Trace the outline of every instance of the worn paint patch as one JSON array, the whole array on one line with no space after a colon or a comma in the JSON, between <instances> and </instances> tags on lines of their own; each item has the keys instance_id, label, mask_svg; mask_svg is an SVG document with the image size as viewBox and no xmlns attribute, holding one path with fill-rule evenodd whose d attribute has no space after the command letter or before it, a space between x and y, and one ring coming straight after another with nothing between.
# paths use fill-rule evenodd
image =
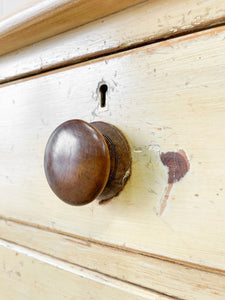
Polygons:
<instances>
[{"instance_id":1,"label":"worn paint patch","mask_svg":"<svg viewBox=\"0 0 225 300\"><path fill-rule=\"evenodd\" d=\"M159 211L159 215L162 215L166 208L168 203L168 200L170 195L171 189L172 191L173 184L167 184L165 188L162 196L160 200Z\"/></svg>"},{"instance_id":2,"label":"worn paint patch","mask_svg":"<svg viewBox=\"0 0 225 300\"><path fill-rule=\"evenodd\" d=\"M189 170L190 168L190 164L186 154L184 150L180 150L177 152L170 152L162 153L160 154L160 158L163 164L164 165L168 167L168 183L165 188L161 200L160 198L159 209L159 215L162 215L165 210L167 206L169 197L172 190L173 184L180 181L186 174Z\"/></svg>"},{"instance_id":3,"label":"worn paint patch","mask_svg":"<svg viewBox=\"0 0 225 300\"><path fill-rule=\"evenodd\" d=\"M163 164L168 167L168 184L172 184L178 181L180 181L181 177L182 179L188 171L190 167L190 164L186 155L184 151L182 150L177 151L179 152L171 152L161 153L160 157Z\"/></svg>"}]
</instances>

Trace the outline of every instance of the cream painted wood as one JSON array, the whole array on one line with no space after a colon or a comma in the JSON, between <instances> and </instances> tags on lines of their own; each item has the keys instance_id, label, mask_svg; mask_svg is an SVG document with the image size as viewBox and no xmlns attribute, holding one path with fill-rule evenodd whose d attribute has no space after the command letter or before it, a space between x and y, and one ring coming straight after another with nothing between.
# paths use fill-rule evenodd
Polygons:
<instances>
[{"instance_id":1,"label":"cream painted wood","mask_svg":"<svg viewBox=\"0 0 225 300\"><path fill-rule=\"evenodd\" d=\"M31 2L31 0L0 0L0 18L2 18L9 14L10 14L22 6L26 5L26 4Z\"/></svg>"},{"instance_id":2,"label":"cream painted wood","mask_svg":"<svg viewBox=\"0 0 225 300\"><path fill-rule=\"evenodd\" d=\"M105 1L99 0L91 0L93 1L85 0L44 0L40 1L36 0L29 5L24 9L4 19L0 23L0 55L13 51L32 44L39 41L66 31L92 21L119 11L144 1L142 0L122 0L124 1L110 0Z\"/></svg>"},{"instance_id":3,"label":"cream painted wood","mask_svg":"<svg viewBox=\"0 0 225 300\"><path fill-rule=\"evenodd\" d=\"M0 118L0 132L3 141L0 145L0 187L1 191L0 210L3 217L43 226L59 231L127 249L131 248L135 251L158 257L225 270L224 194L225 178L224 159L224 124L225 106L224 93L225 59L224 55L225 39L225 26L215 29L167 41L89 62L9 85L2 86L0 90L1 103ZM122 193L105 205L99 205L97 201L82 207L72 207L58 200L48 187L43 168L43 155L47 140L52 131L62 122L74 118L80 118L88 121L103 120L118 126L126 136L130 144L133 158L132 176ZM164 194L168 187L168 168L160 161L160 152L184 150L190 161L190 170L182 180L176 183L168 195ZM101 82L106 82L109 86L106 108L99 108L100 98L98 87ZM161 206L166 206L163 214Z\"/></svg>"},{"instance_id":4,"label":"cream painted wood","mask_svg":"<svg viewBox=\"0 0 225 300\"><path fill-rule=\"evenodd\" d=\"M225 276L193 268L187 266L126 251L80 239L75 238L57 233L53 231L50 232L45 230L9 221L0 220L0 236L1 238L35 250L63 260L119 279L124 281L129 282L181 299L185 299L200 300L198 299L211 300L224 299L225 289Z\"/></svg>"},{"instance_id":5,"label":"cream painted wood","mask_svg":"<svg viewBox=\"0 0 225 300\"><path fill-rule=\"evenodd\" d=\"M33 74L57 67L66 65L99 56L147 43L204 28L220 23L224 23L225 18L224 0L213 0L209 1L201 0L197 1L193 0L171 0L167 1L163 0L152 0L130 8L67 32L45 40L7 55L0 57L0 82L1 82Z\"/></svg>"},{"instance_id":6,"label":"cream painted wood","mask_svg":"<svg viewBox=\"0 0 225 300\"><path fill-rule=\"evenodd\" d=\"M9 243L0 240L0 280L1 298L9 300L42 299L50 300L54 299L58 300L65 299L80 299L78 300L98 299L102 300L109 299L116 300L120 299L129 300L136 300L140 299L157 300L171 299L171 298L145 289L134 286L128 283L122 282L104 275L70 264L22 247Z\"/></svg>"}]
</instances>

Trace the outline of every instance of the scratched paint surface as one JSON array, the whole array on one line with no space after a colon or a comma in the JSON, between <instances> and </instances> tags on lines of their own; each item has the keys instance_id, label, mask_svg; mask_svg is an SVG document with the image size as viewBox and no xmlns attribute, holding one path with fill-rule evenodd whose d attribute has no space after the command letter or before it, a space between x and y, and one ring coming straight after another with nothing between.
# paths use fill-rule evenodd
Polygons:
<instances>
[{"instance_id":1,"label":"scratched paint surface","mask_svg":"<svg viewBox=\"0 0 225 300\"><path fill-rule=\"evenodd\" d=\"M4 143L0 143L0 185L2 196L0 200L0 209L2 217L15 219L19 221L89 239L159 256L218 268L225 269L224 192L225 180L224 167L225 163L224 146L224 121L225 109L224 94L225 60L224 56L225 38L225 30L215 28L210 31L178 38L133 50L72 67L1 88L0 132ZM97 201L84 207L72 208L58 200L49 188L45 179L43 167L43 153L50 134L60 123L73 118L81 118L88 122L102 120L115 125L124 133L130 145L132 153L132 170L130 179L121 194L104 205L99 205ZM180 180L174 183L168 183L171 160L164 165L161 159L161 153L177 153L182 148L190 163L190 170L185 174L181 171ZM101 81L108 84L106 106L101 108L98 88ZM163 213L160 214L161 201L169 184L173 184Z\"/></svg>"},{"instance_id":2,"label":"scratched paint surface","mask_svg":"<svg viewBox=\"0 0 225 300\"><path fill-rule=\"evenodd\" d=\"M86 24L86 25L56 36L52 38L36 43L34 47L26 47L13 53L0 57L0 82L13 77L23 76L26 74L35 74L40 71L60 66L87 59L122 49L130 48L136 45L182 34L224 22L225 9L224 8L224 0L213 0L209 1L201 0L186 0L185 4L179 0L157 0L153 1L147 1L141 5L135 6L97 21ZM14 6L20 1L6 0L1 0L6 4ZM136 20L141 20L137 27ZM19 0L23 2L28 0Z\"/></svg>"}]
</instances>

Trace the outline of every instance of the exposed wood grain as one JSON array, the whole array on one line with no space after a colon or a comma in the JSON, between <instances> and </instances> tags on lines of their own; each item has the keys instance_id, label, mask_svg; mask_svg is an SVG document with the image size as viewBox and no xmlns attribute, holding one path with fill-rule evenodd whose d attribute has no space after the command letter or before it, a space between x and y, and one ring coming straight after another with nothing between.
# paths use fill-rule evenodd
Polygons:
<instances>
[{"instance_id":1,"label":"exposed wood grain","mask_svg":"<svg viewBox=\"0 0 225 300\"><path fill-rule=\"evenodd\" d=\"M79 0L75 1L71 0L45 0L43 1L37 1L29 6L8 18L4 19L0 22L0 55L4 54L31 44L79 26L108 15L141 2L144 0L125 0L121 1L111 0L106 1L98 0L94 0L90 1L86 0Z\"/></svg>"},{"instance_id":2,"label":"exposed wood grain","mask_svg":"<svg viewBox=\"0 0 225 300\"><path fill-rule=\"evenodd\" d=\"M154 300L162 300L171 299L171 297L164 296L132 285L85 269L59 260L19 246L0 240L0 279L1 298L9 300L40 299L52 300L53 299L77 299L81 300L96 299L109 299L116 300L120 299L133 300L143 299Z\"/></svg>"},{"instance_id":3,"label":"exposed wood grain","mask_svg":"<svg viewBox=\"0 0 225 300\"><path fill-rule=\"evenodd\" d=\"M122 53L61 70L10 85L3 86L0 90L1 103L0 120L0 132L2 137L0 163L1 194L0 205L1 216L12 218L66 232L71 235L81 236L121 247L134 249L156 256L193 263L218 269L225 270L224 193L225 179L223 166L225 162L224 149L224 120L225 108L224 93L225 59L224 55L225 39L225 28L222 27ZM79 118L89 121L102 120L115 125L123 132L131 145L133 164L132 175L121 195L104 205L100 205L95 201L85 207L73 208L57 199L49 188L44 175L43 164L44 149L49 136L55 127L62 122L74 118ZM190 169L180 181L173 184L163 215L159 215L161 200L168 185L168 167L164 166L160 158L161 153L176 152L182 149L190 163ZM105 108L100 107L99 83L105 81L108 85L108 93Z\"/></svg>"},{"instance_id":4,"label":"exposed wood grain","mask_svg":"<svg viewBox=\"0 0 225 300\"><path fill-rule=\"evenodd\" d=\"M222 275L215 274L195 269L185 266L126 251L116 249L112 247L104 246L91 242L43 230L4 220L0 220L0 237L7 240L49 255L96 271L129 282L169 295L183 299L205 299L224 299L225 289L225 277Z\"/></svg>"},{"instance_id":5,"label":"exposed wood grain","mask_svg":"<svg viewBox=\"0 0 225 300\"><path fill-rule=\"evenodd\" d=\"M49 39L42 41L31 46L1 57L0 60L0 80L1 82L36 73L53 68L66 65L110 53L151 42L161 39L178 35L208 27L225 21L224 0L213 0L209 1L201 0L187 0L183 1L177 0L152 0L130 8L102 19L85 25Z\"/></svg>"}]
</instances>

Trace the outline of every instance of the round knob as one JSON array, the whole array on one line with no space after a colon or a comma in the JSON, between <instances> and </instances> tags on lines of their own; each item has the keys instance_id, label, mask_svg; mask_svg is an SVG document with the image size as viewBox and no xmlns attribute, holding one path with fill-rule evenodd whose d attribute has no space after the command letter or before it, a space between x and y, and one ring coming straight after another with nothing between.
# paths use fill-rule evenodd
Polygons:
<instances>
[{"instance_id":1,"label":"round knob","mask_svg":"<svg viewBox=\"0 0 225 300\"><path fill-rule=\"evenodd\" d=\"M92 201L96 198L103 200L107 200L113 197L119 193L125 184L130 175L131 159L129 146L125 138L117 128L109 124L102 122L96 122L90 123L80 120L70 120L57 127L51 135L47 143L45 151L44 163L45 173L49 184L54 193L62 200L73 205L83 205Z\"/></svg>"}]
</instances>

